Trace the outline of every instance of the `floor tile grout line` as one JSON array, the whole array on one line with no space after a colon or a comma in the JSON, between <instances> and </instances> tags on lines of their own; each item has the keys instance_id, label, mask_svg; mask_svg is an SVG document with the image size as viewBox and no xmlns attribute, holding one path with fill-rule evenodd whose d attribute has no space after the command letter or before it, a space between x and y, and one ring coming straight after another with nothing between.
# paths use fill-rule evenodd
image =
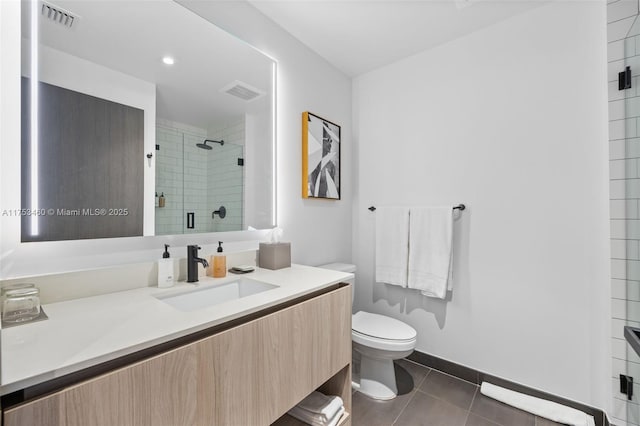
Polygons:
<instances>
[{"instance_id":1,"label":"floor tile grout line","mask_svg":"<svg viewBox=\"0 0 640 426\"><path fill-rule=\"evenodd\" d=\"M468 422L470 415L471 414L469 410L466 411L466 416L463 424L465 425L463 426L466 426Z\"/></svg>"},{"instance_id":2,"label":"floor tile grout line","mask_svg":"<svg viewBox=\"0 0 640 426\"><path fill-rule=\"evenodd\" d=\"M416 390L415 388L412 392L412 394L411 398L409 398L407 402L397 415L392 423L392 425L396 425L395 424L402 415L407 407L414 398L415 398L416 394Z\"/></svg>"},{"instance_id":3,"label":"floor tile grout line","mask_svg":"<svg viewBox=\"0 0 640 426\"><path fill-rule=\"evenodd\" d=\"M429 396L453 406L462 409L460 410L466 410L463 408L437 395L429 393L419 387L415 390L425 395ZM467 410L469 412L472 405L478 390L479 386L471 382L469 382L463 379L457 378L459 377L448 375L456 379L465 382L474 386L475 387L474 394L471 400L471 402ZM425 378L422 382L426 381L426 375ZM434 371L440 372L438 369ZM441 372L446 375L448 374Z\"/></svg>"},{"instance_id":4,"label":"floor tile grout line","mask_svg":"<svg viewBox=\"0 0 640 426\"><path fill-rule=\"evenodd\" d=\"M440 373L448 376L458 380L463 381L467 383L471 384L475 386L479 386L479 384L472 382L449 373L430 367L432 371L433 370L434 370Z\"/></svg>"},{"instance_id":5,"label":"floor tile grout line","mask_svg":"<svg viewBox=\"0 0 640 426\"><path fill-rule=\"evenodd\" d=\"M471 402L469 406L468 411L471 411L471 409L476 398L476 396L479 390L479 387L477 387L472 398Z\"/></svg>"},{"instance_id":6,"label":"floor tile grout line","mask_svg":"<svg viewBox=\"0 0 640 426\"><path fill-rule=\"evenodd\" d=\"M415 363L418 365L426 369L427 369L427 371L423 378L422 378L417 385L414 381L414 388L412 391L413 395L409 398L407 402L397 415L392 424L393 425L396 423L403 413L411 401L412 401L423 382L425 381L427 376L431 373L432 369L431 368Z\"/></svg>"}]
</instances>

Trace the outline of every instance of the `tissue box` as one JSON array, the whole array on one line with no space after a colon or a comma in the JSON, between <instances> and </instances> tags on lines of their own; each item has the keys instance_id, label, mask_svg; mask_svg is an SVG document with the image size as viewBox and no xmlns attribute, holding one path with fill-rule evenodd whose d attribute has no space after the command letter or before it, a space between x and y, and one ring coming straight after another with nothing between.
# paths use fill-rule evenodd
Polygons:
<instances>
[{"instance_id":1,"label":"tissue box","mask_svg":"<svg viewBox=\"0 0 640 426\"><path fill-rule=\"evenodd\" d=\"M258 264L259 267L273 270L289 267L291 266L291 246L289 242L281 242L277 243L259 243Z\"/></svg>"}]
</instances>

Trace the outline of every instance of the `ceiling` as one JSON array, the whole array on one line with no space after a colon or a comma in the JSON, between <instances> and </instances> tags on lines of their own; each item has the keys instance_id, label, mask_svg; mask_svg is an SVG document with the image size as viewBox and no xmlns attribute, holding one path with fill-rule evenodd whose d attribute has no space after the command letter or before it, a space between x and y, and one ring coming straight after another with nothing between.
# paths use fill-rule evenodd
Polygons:
<instances>
[{"instance_id":1,"label":"ceiling","mask_svg":"<svg viewBox=\"0 0 640 426\"><path fill-rule=\"evenodd\" d=\"M481 29L545 3L541 0L413 0L409 1L395 0L287 0L283 1L261 0L247 0L256 8L348 76L356 76Z\"/></svg>"},{"instance_id":2,"label":"ceiling","mask_svg":"<svg viewBox=\"0 0 640 426\"><path fill-rule=\"evenodd\" d=\"M39 40L41 44L143 80L156 84L156 105L158 117L202 128L218 125L270 107L269 95L247 102L219 90L237 80L266 93L270 93L272 81L272 60L184 7L170 0L139 1L85 0L47 0L48 3L79 16L72 29L39 17ZM28 40L30 24L28 10L23 16L23 37ZM164 55L174 56L175 64L169 67L161 62Z\"/></svg>"}]
</instances>

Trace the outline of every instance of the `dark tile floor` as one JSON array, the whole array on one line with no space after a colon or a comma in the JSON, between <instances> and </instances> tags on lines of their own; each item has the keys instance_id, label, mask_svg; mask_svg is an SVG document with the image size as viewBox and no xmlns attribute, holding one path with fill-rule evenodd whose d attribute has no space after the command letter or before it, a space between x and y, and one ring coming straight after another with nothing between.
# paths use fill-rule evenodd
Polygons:
<instances>
[{"instance_id":1,"label":"dark tile floor","mask_svg":"<svg viewBox=\"0 0 640 426\"><path fill-rule=\"evenodd\" d=\"M398 388L398 396L390 401L378 401L371 399L356 391L353 395L352 408L352 426L533 426L550 426L559 424L512 407L482 395L479 390L479 386L423 366L407 360L400 360L395 363Z\"/></svg>"}]
</instances>

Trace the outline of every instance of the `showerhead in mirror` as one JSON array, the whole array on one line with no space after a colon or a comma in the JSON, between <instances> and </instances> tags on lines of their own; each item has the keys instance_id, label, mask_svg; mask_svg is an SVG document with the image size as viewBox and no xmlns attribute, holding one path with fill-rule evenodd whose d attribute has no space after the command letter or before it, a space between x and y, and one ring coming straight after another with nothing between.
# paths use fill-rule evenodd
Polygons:
<instances>
[{"instance_id":1,"label":"showerhead in mirror","mask_svg":"<svg viewBox=\"0 0 640 426\"><path fill-rule=\"evenodd\" d=\"M201 143L197 143L196 146L202 149L209 150L213 149L212 148L212 146L208 145L207 146L207 142L216 143L220 144L222 146L224 145L224 141L222 140L218 141L212 140L208 140L208 139Z\"/></svg>"}]
</instances>

